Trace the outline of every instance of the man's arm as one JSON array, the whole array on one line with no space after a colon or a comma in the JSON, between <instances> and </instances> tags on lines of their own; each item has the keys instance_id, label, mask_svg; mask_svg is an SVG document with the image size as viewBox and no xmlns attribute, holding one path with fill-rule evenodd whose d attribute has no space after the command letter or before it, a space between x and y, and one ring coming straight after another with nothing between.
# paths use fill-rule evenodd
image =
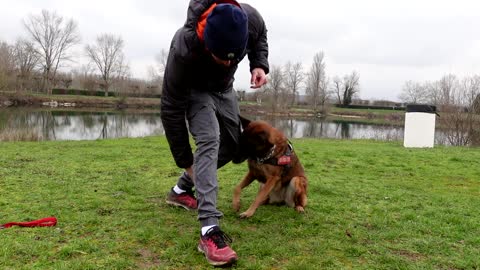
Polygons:
<instances>
[{"instance_id":1,"label":"man's arm","mask_svg":"<svg viewBox=\"0 0 480 270\"><path fill-rule=\"evenodd\" d=\"M182 39L180 30L175 36L171 46L165 70L164 77L161 104L161 116L162 122L171 151L177 166L183 168L188 168L192 166L193 162L193 156L191 147L189 141L189 137L185 117L188 104L189 89L187 84L189 72L189 66L179 52Z\"/></svg>"},{"instance_id":2,"label":"man's arm","mask_svg":"<svg viewBox=\"0 0 480 270\"><path fill-rule=\"evenodd\" d=\"M267 31L265 23L262 17L258 11L249 5L241 3L241 5L243 10L247 13L249 22L249 35L248 52L248 56L250 63L250 70L253 76L255 69L261 68L265 74L269 74L268 52Z\"/></svg>"}]
</instances>

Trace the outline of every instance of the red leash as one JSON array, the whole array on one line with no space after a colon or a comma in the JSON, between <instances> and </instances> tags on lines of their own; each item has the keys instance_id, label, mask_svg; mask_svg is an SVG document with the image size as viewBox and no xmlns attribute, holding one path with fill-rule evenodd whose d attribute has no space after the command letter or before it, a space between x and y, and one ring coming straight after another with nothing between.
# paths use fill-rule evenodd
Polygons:
<instances>
[{"instance_id":1,"label":"red leash","mask_svg":"<svg viewBox=\"0 0 480 270\"><path fill-rule=\"evenodd\" d=\"M40 227L55 226L57 223L57 219L54 217L46 217L48 218L44 218L28 222L12 222L1 225L0 224L0 229L2 229L9 228L13 226L28 227Z\"/></svg>"}]
</instances>

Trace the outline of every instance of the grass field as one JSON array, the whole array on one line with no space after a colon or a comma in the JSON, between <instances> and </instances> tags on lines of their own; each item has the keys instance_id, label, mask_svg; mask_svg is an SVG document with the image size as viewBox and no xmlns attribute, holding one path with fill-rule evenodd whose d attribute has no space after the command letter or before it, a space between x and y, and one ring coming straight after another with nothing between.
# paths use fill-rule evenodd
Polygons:
<instances>
[{"instance_id":1,"label":"grass field","mask_svg":"<svg viewBox=\"0 0 480 270\"><path fill-rule=\"evenodd\" d=\"M284 206L261 206L252 218L242 221L231 208L232 190L246 171L246 165L228 165L219 171L219 207L224 213L221 226L234 240L232 246L240 256L236 269L480 269L480 149L438 147L433 149L405 149L398 143L306 139L292 141L309 177L309 203L303 216ZM35 228L12 227L0 231L0 269L211 269L205 259L195 248L200 234L196 213L170 207L164 203L165 195L181 172L174 164L164 137L70 142L32 142L0 143L0 224L12 221L26 221L54 215L59 219L57 227ZM255 182L242 193L242 210L246 209L254 198L258 186Z\"/></svg>"}]
</instances>

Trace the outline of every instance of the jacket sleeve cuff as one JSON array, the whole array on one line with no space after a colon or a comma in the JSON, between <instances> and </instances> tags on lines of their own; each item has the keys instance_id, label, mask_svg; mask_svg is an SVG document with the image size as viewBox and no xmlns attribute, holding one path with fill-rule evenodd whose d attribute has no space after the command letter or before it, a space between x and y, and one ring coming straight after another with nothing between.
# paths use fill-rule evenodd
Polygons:
<instances>
[{"instance_id":1,"label":"jacket sleeve cuff","mask_svg":"<svg viewBox=\"0 0 480 270\"><path fill-rule=\"evenodd\" d=\"M183 158L178 160L175 160L176 164L179 168L183 168L185 169L191 167L193 164L193 156L191 153L187 158Z\"/></svg>"},{"instance_id":2,"label":"jacket sleeve cuff","mask_svg":"<svg viewBox=\"0 0 480 270\"><path fill-rule=\"evenodd\" d=\"M264 70L265 74L268 74L269 72L269 66L267 65L263 65L259 63L254 64L250 65L250 72L252 72L255 68L259 68L263 69L263 72Z\"/></svg>"}]
</instances>

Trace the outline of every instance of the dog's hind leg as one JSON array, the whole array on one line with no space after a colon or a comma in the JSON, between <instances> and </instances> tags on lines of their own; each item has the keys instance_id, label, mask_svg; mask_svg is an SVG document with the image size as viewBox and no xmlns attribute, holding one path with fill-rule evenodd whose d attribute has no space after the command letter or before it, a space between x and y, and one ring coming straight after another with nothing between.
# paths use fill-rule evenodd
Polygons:
<instances>
[{"instance_id":1,"label":"dog's hind leg","mask_svg":"<svg viewBox=\"0 0 480 270\"><path fill-rule=\"evenodd\" d=\"M242 181L238 184L234 190L233 198L232 203L233 208L237 213L240 209L240 197L242 189L251 184L255 179L252 173L249 171L245 176Z\"/></svg>"},{"instance_id":2,"label":"dog's hind leg","mask_svg":"<svg viewBox=\"0 0 480 270\"><path fill-rule=\"evenodd\" d=\"M295 208L295 192L296 194L295 183L294 178L292 178L289 183L285 188L285 196L284 200L286 205L290 207Z\"/></svg>"},{"instance_id":3,"label":"dog's hind leg","mask_svg":"<svg viewBox=\"0 0 480 270\"><path fill-rule=\"evenodd\" d=\"M296 176L298 177L293 177L289 185L289 193L294 193L291 195L289 194L293 200L291 202L295 208L297 212L304 212L304 209L307 203L307 182L306 178L301 176Z\"/></svg>"}]
</instances>

